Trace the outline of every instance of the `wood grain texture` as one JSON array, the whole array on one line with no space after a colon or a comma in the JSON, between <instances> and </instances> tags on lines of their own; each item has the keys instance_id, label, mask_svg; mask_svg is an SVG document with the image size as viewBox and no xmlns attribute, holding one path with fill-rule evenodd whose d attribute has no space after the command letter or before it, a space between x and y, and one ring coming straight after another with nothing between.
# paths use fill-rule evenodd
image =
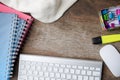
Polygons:
<instances>
[{"instance_id":1,"label":"wood grain texture","mask_svg":"<svg viewBox=\"0 0 120 80\"><path fill-rule=\"evenodd\" d=\"M70 8L59 20L53 23L49 24L45 24L35 20L29 34L23 47L21 51L21 53L30 54L42 55L53 56L65 57L74 58L86 59L95 60L102 60L99 54L99 50L105 45L93 45L91 39L94 37L99 36L105 34L107 34L120 33L119 30L111 31L112 32L107 31L103 31L101 30L101 26L99 20L98 11L101 9L106 8L112 6L119 5L120 3L120 1L118 0L80 0ZM103 72L103 76L102 80L120 80L120 78L115 78L108 69L104 63ZM17 80L17 70L18 60L15 65L16 67L15 66L14 78L11 79L13 80ZM120 44L118 41L117 43L113 43L118 49L119 51L120 49Z\"/></svg>"}]
</instances>

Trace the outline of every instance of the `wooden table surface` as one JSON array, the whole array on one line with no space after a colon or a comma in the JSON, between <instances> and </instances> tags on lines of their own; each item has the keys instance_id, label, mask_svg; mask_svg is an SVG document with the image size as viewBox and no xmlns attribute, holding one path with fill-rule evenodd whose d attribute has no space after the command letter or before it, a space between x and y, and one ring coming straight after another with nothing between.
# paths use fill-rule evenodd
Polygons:
<instances>
[{"instance_id":1,"label":"wooden table surface","mask_svg":"<svg viewBox=\"0 0 120 80\"><path fill-rule=\"evenodd\" d=\"M120 4L120 0L80 0L72 6L59 20L53 23L49 24L45 24L35 20L32 26L29 34L23 47L21 51L21 53L28 54L42 55L49 56L54 56L72 58L84 59L97 60L102 60L99 54L99 50L105 45L93 45L91 39L94 37L99 36L105 34L107 34L120 33L119 30L109 31L103 31L101 30L101 26L99 20L98 11L104 8L106 8L112 6L118 5ZM120 78L115 78L112 74L108 69L104 63L103 70L103 76L102 80L120 80ZM17 80L18 64L18 59L15 65L14 77L10 80ZM120 49L120 42L116 42L118 43L112 43L119 51Z\"/></svg>"}]
</instances>

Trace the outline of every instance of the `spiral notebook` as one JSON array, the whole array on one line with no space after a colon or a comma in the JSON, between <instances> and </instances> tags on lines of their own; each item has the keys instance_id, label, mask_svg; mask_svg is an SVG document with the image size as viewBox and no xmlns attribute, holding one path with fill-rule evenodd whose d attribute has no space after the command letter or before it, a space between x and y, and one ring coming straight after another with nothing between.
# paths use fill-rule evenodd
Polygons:
<instances>
[{"instance_id":1,"label":"spiral notebook","mask_svg":"<svg viewBox=\"0 0 120 80\"><path fill-rule=\"evenodd\" d=\"M12 40L13 42L12 38L14 37L12 37L14 33L14 28L16 27L17 23L17 15L13 14L10 14L0 13L0 20L1 18L0 23L0 79L4 80L8 80L8 79L10 76L12 64L12 60L13 56L11 55L13 55L11 51L12 51L12 47L11 49L12 45Z\"/></svg>"},{"instance_id":2,"label":"spiral notebook","mask_svg":"<svg viewBox=\"0 0 120 80\"><path fill-rule=\"evenodd\" d=\"M26 21L26 25L23 27L25 27L24 31L24 35L22 35L22 37L20 45L21 46L25 37L26 37L26 33L27 33L33 21L33 18L30 16L21 12L7 6L1 3L0 4L0 12L11 13L17 14L19 18Z\"/></svg>"},{"instance_id":3,"label":"spiral notebook","mask_svg":"<svg viewBox=\"0 0 120 80\"><path fill-rule=\"evenodd\" d=\"M25 38L27 33L28 33L30 27L32 23L33 19L32 17L28 15L16 10L9 7L1 3L0 4L0 80L2 79L3 80L10 80L10 76L11 78L13 73L12 73L14 69L13 70L15 59L18 53Z\"/></svg>"},{"instance_id":4,"label":"spiral notebook","mask_svg":"<svg viewBox=\"0 0 120 80\"><path fill-rule=\"evenodd\" d=\"M16 57L23 41L23 37L26 35L28 28L26 28L26 23L28 23L24 20L18 17L18 15L11 13L1 13L0 11L0 79L5 80L9 80L13 73L12 73L14 65L15 60L14 60Z\"/></svg>"}]
</instances>

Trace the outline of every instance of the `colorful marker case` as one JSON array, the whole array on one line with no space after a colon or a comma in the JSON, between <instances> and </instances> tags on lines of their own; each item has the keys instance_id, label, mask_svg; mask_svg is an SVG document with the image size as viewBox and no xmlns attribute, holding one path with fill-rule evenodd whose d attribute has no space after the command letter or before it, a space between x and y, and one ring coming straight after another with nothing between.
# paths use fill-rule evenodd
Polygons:
<instances>
[{"instance_id":1,"label":"colorful marker case","mask_svg":"<svg viewBox=\"0 0 120 80\"><path fill-rule=\"evenodd\" d=\"M115 6L117 7L112 7L104 9L101 10L99 14L100 14L100 19L101 25L103 30L109 30L114 29L120 27L120 6Z\"/></svg>"}]
</instances>

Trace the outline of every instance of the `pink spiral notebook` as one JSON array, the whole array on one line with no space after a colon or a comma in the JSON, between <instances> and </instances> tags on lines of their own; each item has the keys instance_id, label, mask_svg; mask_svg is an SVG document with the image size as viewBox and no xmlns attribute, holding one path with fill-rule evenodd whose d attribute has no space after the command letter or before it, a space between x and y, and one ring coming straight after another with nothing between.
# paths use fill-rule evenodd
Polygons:
<instances>
[{"instance_id":1,"label":"pink spiral notebook","mask_svg":"<svg viewBox=\"0 0 120 80\"><path fill-rule=\"evenodd\" d=\"M20 46L21 46L25 37L26 37L26 33L27 33L33 21L33 18L29 15L23 13L14 9L7 6L1 3L0 4L0 12L11 13L17 14L19 18L20 18L26 21L27 22L22 36L21 35L21 39L20 43L21 41Z\"/></svg>"}]
</instances>

